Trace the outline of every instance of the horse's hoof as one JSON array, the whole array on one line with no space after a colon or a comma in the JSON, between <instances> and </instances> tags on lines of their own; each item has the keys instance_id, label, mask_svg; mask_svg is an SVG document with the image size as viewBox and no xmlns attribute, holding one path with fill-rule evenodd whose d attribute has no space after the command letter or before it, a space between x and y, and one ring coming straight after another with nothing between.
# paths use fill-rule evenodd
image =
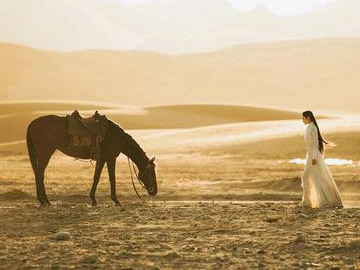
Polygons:
<instances>
[{"instance_id":1,"label":"horse's hoof","mask_svg":"<svg viewBox=\"0 0 360 270\"><path fill-rule=\"evenodd\" d=\"M124 206L119 202L115 202L115 206L122 207Z\"/></svg>"},{"instance_id":2,"label":"horse's hoof","mask_svg":"<svg viewBox=\"0 0 360 270\"><path fill-rule=\"evenodd\" d=\"M112 200L116 205L120 204L119 200L117 199L112 199Z\"/></svg>"},{"instance_id":3,"label":"horse's hoof","mask_svg":"<svg viewBox=\"0 0 360 270\"><path fill-rule=\"evenodd\" d=\"M93 206L91 207L96 207L97 206L97 202L95 201L93 201L91 205Z\"/></svg>"}]
</instances>

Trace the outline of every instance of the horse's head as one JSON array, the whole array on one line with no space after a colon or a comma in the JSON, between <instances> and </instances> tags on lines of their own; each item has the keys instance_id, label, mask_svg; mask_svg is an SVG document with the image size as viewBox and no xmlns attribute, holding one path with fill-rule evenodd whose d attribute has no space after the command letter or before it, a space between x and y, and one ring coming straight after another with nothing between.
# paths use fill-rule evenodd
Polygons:
<instances>
[{"instance_id":1,"label":"horse's head","mask_svg":"<svg viewBox=\"0 0 360 270\"><path fill-rule=\"evenodd\" d=\"M142 183L145 187L147 191L150 196L155 196L157 193L157 189L156 170L156 164L154 163L155 159L155 157L151 159L150 159L146 165L139 173L139 178Z\"/></svg>"}]
</instances>

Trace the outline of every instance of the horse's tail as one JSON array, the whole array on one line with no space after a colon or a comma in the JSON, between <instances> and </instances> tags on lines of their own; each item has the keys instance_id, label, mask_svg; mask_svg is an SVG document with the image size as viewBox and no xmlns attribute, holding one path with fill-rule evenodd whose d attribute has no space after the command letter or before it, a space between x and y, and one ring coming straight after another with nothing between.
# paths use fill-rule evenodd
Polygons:
<instances>
[{"instance_id":1,"label":"horse's tail","mask_svg":"<svg viewBox=\"0 0 360 270\"><path fill-rule=\"evenodd\" d=\"M33 170L36 176L37 169L38 157L33 141L31 136L30 129L31 124L30 124L27 129L27 133L26 140L28 152L30 160Z\"/></svg>"}]
</instances>

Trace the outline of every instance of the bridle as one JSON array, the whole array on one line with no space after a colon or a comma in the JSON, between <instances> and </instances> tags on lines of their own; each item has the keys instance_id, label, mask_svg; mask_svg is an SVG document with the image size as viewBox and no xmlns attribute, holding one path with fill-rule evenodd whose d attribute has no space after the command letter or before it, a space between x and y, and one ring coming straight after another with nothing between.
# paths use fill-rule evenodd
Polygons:
<instances>
[{"instance_id":1,"label":"bridle","mask_svg":"<svg viewBox=\"0 0 360 270\"><path fill-rule=\"evenodd\" d=\"M137 190L134 182L133 171L138 181L143 189L147 190L146 186L144 185L140 179L143 175L145 173L145 169L141 174L142 175L136 173L135 165L134 164L132 160L131 161L128 155L127 156L128 162L131 178L133 187L136 194L139 199L144 203L146 203L146 201L142 199L142 198L139 194ZM129 147L129 151L131 154L132 150L131 147ZM150 194L149 196L149 200L151 200ZM152 180L154 179L150 179L151 183L152 183ZM130 163L132 164L132 169L130 164ZM152 177L151 175L150 177Z\"/></svg>"},{"instance_id":2,"label":"bridle","mask_svg":"<svg viewBox=\"0 0 360 270\"><path fill-rule=\"evenodd\" d=\"M131 178L133 187L136 194L139 199L144 203L146 203L146 201L142 199L142 198L139 194L137 190L134 182L133 171L138 181L143 189L147 190L146 186L142 183L141 179L140 181L141 176L136 173L136 169L133 162L131 161L130 163L130 159L128 156L128 162ZM130 164L131 162L132 166ZM141 173L144 174L144 172ZM150 194L149 197L150 199Z\"/></svg>"}]
</instances>

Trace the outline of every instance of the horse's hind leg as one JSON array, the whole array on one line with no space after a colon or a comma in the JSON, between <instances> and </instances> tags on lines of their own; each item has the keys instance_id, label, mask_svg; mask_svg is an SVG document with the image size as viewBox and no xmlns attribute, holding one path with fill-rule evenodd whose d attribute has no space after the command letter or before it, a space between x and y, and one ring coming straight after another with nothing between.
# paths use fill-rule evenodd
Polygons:
<instances>
[{"instance_id":1,"label":"horse's hind leg","mask_svg":"<svg viewBox=\"0 0 360 270\"><path fill-rule=\"evenodd\" d=\"M105 164L105 160L101 158L96 162L95 174L94 172L94 178L92 186L90 193L90 197L92 202L92 206L96 206L97 204L97 202L95 196L96 191L98 183L100 179L101 173Z\"/></svg>"},{"instance_id":2,"label":"horse's hind leg","mask_svg":"<svg viewBox=\"0 0 360 270\"><path fill-rule=\"evenodd\" d=\"M116 167L116 160L115 158L107 161L107 165L109 177L110 182L111 194L111 198L115 203L116 205L121 206L121 203L118 201L116 191L116 177L115 173Z\"/></svg>"},{"instance_id":3,"label":"horse's hind leg","mask_svg":"<svg viewBox=\"0 0 360 270\"><path fill-rule=\"evenodd\" d=\"M44 176L45 170L47 166L54 151L52 151L52 152L45 156L39 157L38 162L38 166L36 176L37 200L38 199L42 206L43 205L51 205L47 197L46 191L44 183Z\"/></svg>"}]
</instances>

